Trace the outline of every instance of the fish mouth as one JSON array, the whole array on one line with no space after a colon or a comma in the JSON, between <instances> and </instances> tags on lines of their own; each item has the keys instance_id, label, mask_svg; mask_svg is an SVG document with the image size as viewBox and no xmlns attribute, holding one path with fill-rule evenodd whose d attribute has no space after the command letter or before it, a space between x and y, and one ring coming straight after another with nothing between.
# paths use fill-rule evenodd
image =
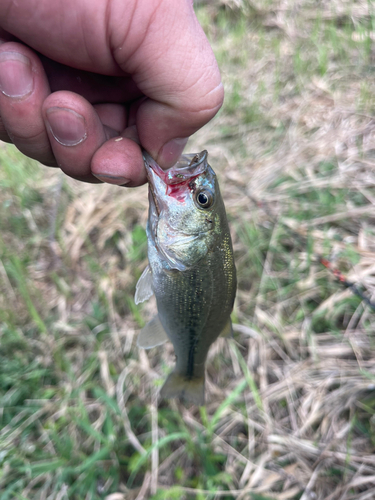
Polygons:
<instances>
[{"instance_id":1,"label":"fish mouth","mask_svg":"<svg viewBox=\"0 0 375 500\"><path fill-rule=\"evenodd\" d=\"M196 154L188 154L182 155L175 165L169 169L164 171L149 154L146 150L142 149L142 151L149 187L149 191L155 206L156 211L159 217L161 210L161 200L165 196L167 186L171 186L188 183L191 179L200 175L205 172L208 166L207 160L208 154L206 150Z\"/></svg>"}]
</instances>

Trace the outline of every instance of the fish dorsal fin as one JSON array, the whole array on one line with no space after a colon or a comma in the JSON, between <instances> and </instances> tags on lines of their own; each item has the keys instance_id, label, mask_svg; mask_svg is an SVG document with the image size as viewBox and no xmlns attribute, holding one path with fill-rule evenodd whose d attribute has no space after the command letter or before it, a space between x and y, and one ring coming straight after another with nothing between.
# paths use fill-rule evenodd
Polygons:
<instances>
[{"instance_id":1,"label":"fish dorsal fin","mask_svg":"<svg viewBox=\"0 0 375 500\"><path fill-rule=\"evenodd\" d=\"M141 330L138 336L137 343L138 347L148 349L162 344L168 340L167 335L161 323L158 314Z\"/></svg>"},{"instance_id":2,"label":"fish dorsal fin","mask_svg":"<svg viewBox=\"0 0 375 500\"><path fill-rule=\"evenodd\" d=\"M137 283L136 287L135 298L134 297L135 304L141 303L149 299L153 295L152 284L152 272L150 266L148 265L143 272Z\"/></svg>"},{"instance_id":3,"label":"fish dorsal fin","mask_svg":"<svg viewBox=\"0 0 375 500\"><path fill-rule=\"evenodd\" d=\"M233 329L231 319L230 317L227 323L223 329L220 335L221 337L228 338L233 338Z\"/></svg>"}]
</instances>

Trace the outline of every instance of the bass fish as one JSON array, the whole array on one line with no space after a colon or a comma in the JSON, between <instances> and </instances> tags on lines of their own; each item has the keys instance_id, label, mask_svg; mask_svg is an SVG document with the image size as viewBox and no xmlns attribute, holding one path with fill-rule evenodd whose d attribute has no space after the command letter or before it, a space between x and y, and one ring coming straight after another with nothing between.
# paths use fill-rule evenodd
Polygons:
<instances>
[{"instance_id":1,"label":"bass fish","mask_svg":"<svg viewBox=\"0 0 375 500\"><path fill-rule=\"evenodd\" d=\"M158 313L141 331L138 337L138 346L147 349L161 344L168 340L172 342L176 356L175 369L168 377L161 390L161 397L166 398L176 397L200 405L204 404L205 363L209 348L219 335L232 336L231 314L236 292L236 273L231 239L224 205L220 192L217 177L207 161L207 150L195 155L183 155L173 167L164 172L147 152L143 152L149 187L149 215L147 227L149 264L137 283L135 298L137 304L146 300L155 293Z\"/></svg>"}]
</instances>

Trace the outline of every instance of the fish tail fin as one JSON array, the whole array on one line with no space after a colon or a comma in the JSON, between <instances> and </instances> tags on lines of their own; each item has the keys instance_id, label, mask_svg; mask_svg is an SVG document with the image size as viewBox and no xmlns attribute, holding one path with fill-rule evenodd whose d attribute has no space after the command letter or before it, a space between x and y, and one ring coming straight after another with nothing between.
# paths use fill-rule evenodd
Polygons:
<instances>
[{"instance_id":1,"label":"fish tail fin","mask_svg":"<svg viewBox=\"0 0 375 500\"><path fill-rule=\"evenodd\" d=\"M175 371L173 371L167 378L161 390L160 394L162 398L178 398L197 405L201 406L205 404L204 386L205 380L204 374L202 377L196 377L188 379Z\"/></svg>"}]
</instances>

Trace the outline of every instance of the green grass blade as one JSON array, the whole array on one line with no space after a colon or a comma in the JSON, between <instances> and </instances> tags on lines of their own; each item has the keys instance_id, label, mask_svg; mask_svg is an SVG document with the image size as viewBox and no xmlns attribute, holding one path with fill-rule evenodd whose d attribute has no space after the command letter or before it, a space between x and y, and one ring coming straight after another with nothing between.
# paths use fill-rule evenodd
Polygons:
<instances>
[{"instance_id":1,"label":"green grass blade","mask_svg":"<svg viewBox=\"0 0 375 500\"><path fill-rule=\"evenodd\" d=\"M19 258L15 256L10 257L11 262L7 266L7 270L16 281L20 292L25 302L30 315L33 320L41 333L45 334L47 332L47 328L36 309L30 295L26 282L22 268L21 262Z\"/></svg>"},{"instance_id":2,"label":"green grass blade","mask_svg":"<svg viewBox=\"0 0 375 500\"><path fill-rule=\"evenodd\" d=\"M140 469L146 462L152 453L154 449L159 449L171 442L179 440L186 440L190 439L189 433L184 432L177 432L166 436L159 440L147 450L145 454L141 455L135 463L134 462L132 473L129 479L128 483L128 487L130 487L136 475Z\"/></svg>"},{"instance_id":3,"label":"green grass blade","mask_svg":"<svg viewBox=\"0 0 375 500\"><path fill-rule=\"evenodd\" d=\"M261 398L257 387L253 377L242 355L236 345L232 340L230 346L236 357L240 365L255 402L259 410L263 411L264 410Z\"/></svg>"},{"instance_id":4,"label":"green grass blade","mask_svg":"<svg viewBox=\"0 0 375 500\"><path fill-rule=\"evenodd\" d=\"M247 381L243 379L238 385L221 404L217 409L214 414L210 422L210 431L212 432L219 421L222 414L234 401L236 401L247 385Z\"/></svg>"}]
</instances>

